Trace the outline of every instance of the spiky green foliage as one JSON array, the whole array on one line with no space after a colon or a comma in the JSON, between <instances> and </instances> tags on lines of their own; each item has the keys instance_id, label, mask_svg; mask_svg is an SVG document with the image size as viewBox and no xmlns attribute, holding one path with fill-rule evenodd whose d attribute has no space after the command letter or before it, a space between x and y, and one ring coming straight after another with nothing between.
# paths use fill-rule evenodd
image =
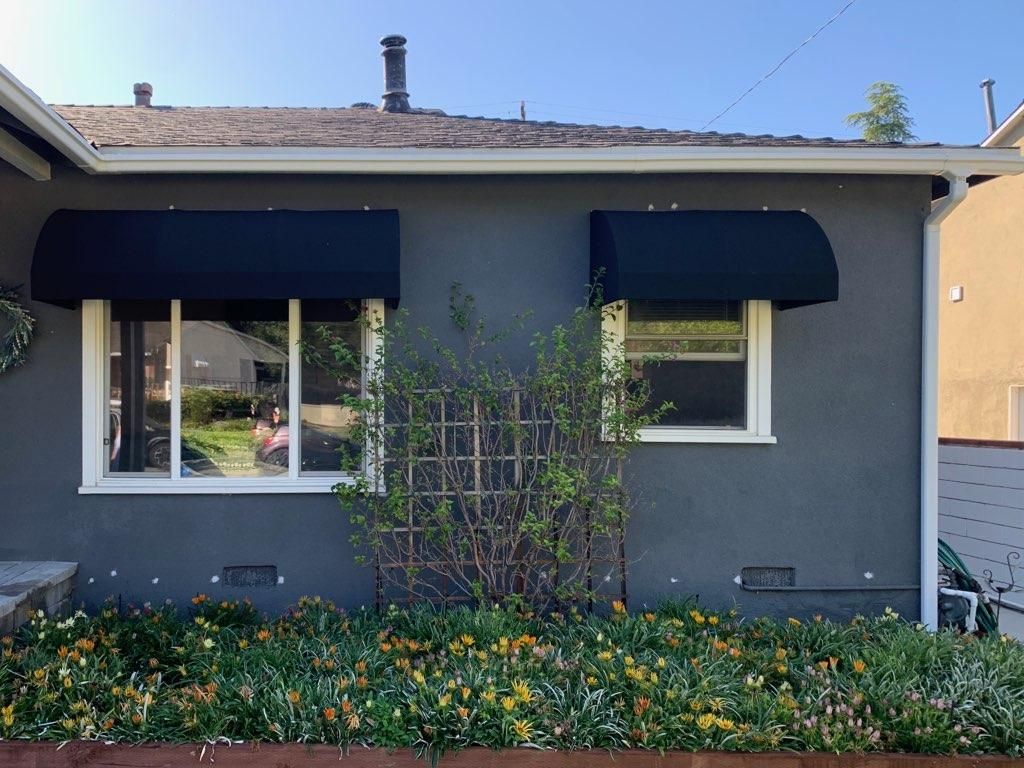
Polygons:
<instances>
[{"instance_id":1,"label":"spiky green foliage","mask_svg":"<svg viewBox=\"0 0 1024 768\"><path fill-rule=\"evenodd\" d=\"M735 615L678 604L631 616L617 603L607 617L571 613L546 617L499 608L437 612L425 608L346 614L320 598L306 598L280 618L268 621L245 603L211 601L201 594L187 613L169 607L117 610L113 607L58 622L40 617L0 645L0 739L205 742L220 739L412 748L431 759L474 744L498 748L530 744L545 748L878 751L944 754L1024 753L1024 648L1013 639L928 633L893 614L841 624L818 618L742 621Z\"/></svg>"},{"instance_id":2,"label":"spiky green foliage","mask_svg":"<svg viewBox=\"0 0 1024 768\"><path fill-rule=\"evenodd\" d=\"M846 124L859 129L864 139L881 143L900 143L917 138L910 129L913 128L913 119L910 115L902 89L897 84L880 81L871 85L864 94L867 99L868 109L863 112L856 112L846 117Z\"/></svg>"},{"instance_id":3,"label":"spiky green foliage","mask_svg":"<svg viewBox=\"0 0 1024 768\"><path fill-rule=\"evenodd\" d=\"M850 114L846 118L846 124L861 129L863 138L868 141L882 143L903 143L917 138L912 132L914 121L909 113L906 100L900 87L893 83L880 81L871 85L865 94L869 106L867 110Z\"/></svg>"},{"instance_id":4,"label":"spiky green foliage","mask_svg":"<svg viewBox=\"0 0 1024 768\"><path fill-rule=\"evenodd\" d=\"M0 284L0 325L7 326L0 340L0 374L12 368L22 365L26 359L28 347L32 340L35 320L20 303L18 299L18 287L6 287Z\"/></svg>"}]
</instances>

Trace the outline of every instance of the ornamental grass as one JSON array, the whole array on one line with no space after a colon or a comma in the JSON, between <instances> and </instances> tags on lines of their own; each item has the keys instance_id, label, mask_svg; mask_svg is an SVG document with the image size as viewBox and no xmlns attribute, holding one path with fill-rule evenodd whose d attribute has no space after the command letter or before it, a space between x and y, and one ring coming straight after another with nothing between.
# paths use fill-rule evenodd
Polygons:
<instances>
[{"instance_id":1,"label":"ornamental grass","mask_svg":"<svg viewBox=\"0 0 1024 768\"><path fill-rule=\"evenodd\" d=\"M514 609L432 611L425 609L346 613L320 598L305 598L279 619L266 620L247 602L215 602L200 594L186 612L170 606L104 610L56 621L39 616L0 647L0 739L196 742L222 739L411 748L429 759L469 746L577 749L872 751L938 753L1024 753L1024 650L1014 639L925 632L892 614L840 624L822 618L744 621L732 613L704 612L689 604L668 604L655 611L630 615L617 603L608 616L555 614L542 618Z\"/></svg>"}]
</instances>

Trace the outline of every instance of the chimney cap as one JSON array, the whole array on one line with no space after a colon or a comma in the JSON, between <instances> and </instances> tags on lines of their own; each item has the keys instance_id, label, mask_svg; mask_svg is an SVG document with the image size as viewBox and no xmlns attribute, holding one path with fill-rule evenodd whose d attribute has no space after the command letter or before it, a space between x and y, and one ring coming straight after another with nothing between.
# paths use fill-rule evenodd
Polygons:
<instances>
[{"instance_id":1,"label":"chimney cap","mask_svg":"<svg viewBox=\"0 0 1024 768\"><path fill-rule=\"evenodd\" d=\"M381 46L388 48L392 48L404 46L408 40L405 36L398 34L394 34L392 35L387 35L381 38L379 42Z\"/></svg>"},{"instance_id":2,"label":"chimney cap","mask_svg":"<svg viewBox=\"0 0 1024 768\"><path fill-rule=\"evenodd\" d=\"M980 87L985 88L993 85L997 82L991 78L987 78L980 83Z\"/></svg>"}]
</instances>

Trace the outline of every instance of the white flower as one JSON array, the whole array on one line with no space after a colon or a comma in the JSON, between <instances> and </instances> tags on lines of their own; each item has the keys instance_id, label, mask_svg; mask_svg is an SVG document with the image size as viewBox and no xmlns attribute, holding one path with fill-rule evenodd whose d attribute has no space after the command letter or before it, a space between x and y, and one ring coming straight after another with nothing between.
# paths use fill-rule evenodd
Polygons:
<instances>
[{"instance_id":1,"label":"white flower","mask_svg":"<svg viewBox=\"0 0 1024 768\"><path fill-rule=\"evenodd\" d=\"M203 641L203 647L208 650L214 647L214 641L210 638L205 638Z\"/></svg>"},{"instance_id":2,"label":"white flower","mask_svg":"<svg viewBox=\"0 0 1024 768\"><path fill-rule=\"evenodd\" d=\"M211 577L211 583L218 583L220 579L220 577L216 575L215 575Z\"/></svg>"},{"instance_id":3,"label":"white flower","mask_svg":"<svg viewBox=\"0 0 1024 768\"><path fill-rule=\"evenodd\" d=\"M45 614L44 610L38 608L37 612L37 616L40 618L44 618Z\"/></svg>"}]
</instances>

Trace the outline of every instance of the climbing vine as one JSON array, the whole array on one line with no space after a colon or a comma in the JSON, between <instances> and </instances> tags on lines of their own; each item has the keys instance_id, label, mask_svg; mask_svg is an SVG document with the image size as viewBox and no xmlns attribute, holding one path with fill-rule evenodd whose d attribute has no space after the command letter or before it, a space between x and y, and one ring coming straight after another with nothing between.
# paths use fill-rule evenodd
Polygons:
<instances>
[{"instance_id":1,"label":"climbing vine","mask_svg":"<svg viewBox=\"0 0 1024 768\"><path fill-rule=\"evenodd\" d=\"M0 341L0 374L25 362L28 347L32 338L35 320L18 300L18 287L6 287L0 283L0 322L8 326Z\"/></svg>"}]
</instances>

